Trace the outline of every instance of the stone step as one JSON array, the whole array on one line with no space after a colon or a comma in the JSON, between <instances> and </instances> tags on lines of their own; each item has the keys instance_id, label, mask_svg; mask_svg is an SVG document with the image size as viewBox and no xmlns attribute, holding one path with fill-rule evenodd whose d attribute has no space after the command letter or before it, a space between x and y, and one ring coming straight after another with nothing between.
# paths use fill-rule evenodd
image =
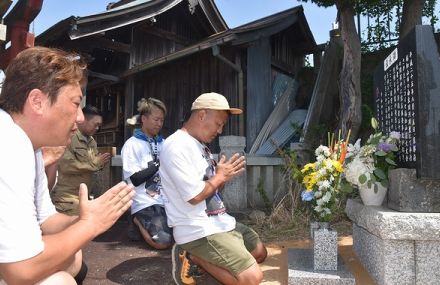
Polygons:
<instances>
[{"instance_id":1,"label":"stone step","mask_svg":"<svg viewBox=\"0 0 440 285\"><path fill-rule=\"evenodd\" d=\"M291 285L355 285L355 279L353 275L344 264L342 258L338 257L338 263L337 270L320 270L318 271L313 269L313 249L300 249L288 248L288 284Z\"/></svg>"}]
</instances>

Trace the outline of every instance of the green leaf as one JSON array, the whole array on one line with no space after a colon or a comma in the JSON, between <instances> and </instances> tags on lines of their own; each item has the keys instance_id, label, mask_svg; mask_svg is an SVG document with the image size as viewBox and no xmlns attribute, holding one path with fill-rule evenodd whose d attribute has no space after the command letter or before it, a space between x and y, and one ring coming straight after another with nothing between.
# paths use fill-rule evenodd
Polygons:
<instances>
[{"instance_id":1,"label":"green leaf","mask_svg":"<svg viewBox=\"0 0 440 285\"><path fill-rule=\"evenodd\" d=\"M374 187L374 193L377 194L378 190L378 186L375 182Z\"/></svg>"},{"instance_id":2,"label":"green leaf","mask_svg":"<svg viewBox=\"0 0 440 285\"><path fill-rule=\"evenodd\" d=\"M386 180L383 180L380 182L383 187L388 188L389 184L388 180L384 179Z\"/></svg>"},{"instance_id":3,"label":"green leaf","mask_svg":"<svg viewBox=\"0 0 440 285\"><path fill-rule=\"evenodd\" d=\"M374 136L370 139L369 144L377 145L379 142L381 138L380 134L379 136Z\"/></svg>"},{"instance_id":4,"label":"green leaf","mask_svg":"<svg viewBox=\"0 0 440 285\"><path fill-rule=\"evenodd\" d=\"M377 167L374 171L374 175L378 177L380 179L386 179L386 175L385 175L384 171L378 168Z\"/></svg>"},{"instance_id":5,"label":"green leaf","mask_svg":"<svg viewBox=\"0 0 440 285\"><path fill-rule=\"evenodd\" d=\"M342 182L340 184L340 188L341 192L346 193L348 194L353 192L353 186L352 188L351 184Z\"/></svg>"},{"instance_id":6,"label":"green leaf","mask_svg":"<svg viewBox=\"0 0 440 285\"><path fill-rule=\"evenodd\" d=\"M380 151L376 151L375 154L377 156L378 156L382 157L387 155L387 153L383 151L379 150Z\"/></svg>"},{"instance_id":7,"label":"green leaf","mask_svg":"<svg viewBox=\"0 0 440 285\"><path fill-rule=\"evenodd\" d=\"M367 183L368 188L371 188L372 186L372 182L370 179Z\"/></svg>"},{"instance_id":8,"label":"green leaf","mask_svg":"<svg viewBox=\"0 0 440 285\"><path fill-rule=\"evenodd\" d=\"M397 165L392 159L387 157L386 159L385 157L385 161L389 164L394 166L398 166Z\"/></svg>"},{"instance_id":9,"label":"green leaf","mask_svg":"<svg viewBox=\"0 0 440 285\"><path fill-rule=\"evenodd\" d=\"M396 145L392 145L391 150L395 152L397 152L399 150L397 146Z\"/></svg>"},{"instance_id":10,"label":"green leaf","mask_svg":"<svg viewBox=\"0 0 440 285\"><path fill-rule=\"evenodd\" d=\"M363 175L360 175L358 179L359 181L359 183L364 184L367 180L367 179L366 175L362 174Z\"/></svg>"}]
</instances>

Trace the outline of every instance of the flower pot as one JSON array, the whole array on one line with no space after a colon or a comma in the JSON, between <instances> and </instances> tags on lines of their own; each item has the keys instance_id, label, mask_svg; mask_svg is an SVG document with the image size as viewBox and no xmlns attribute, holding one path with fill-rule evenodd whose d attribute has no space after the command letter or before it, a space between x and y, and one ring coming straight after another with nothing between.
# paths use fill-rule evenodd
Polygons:
<instances>
[{"instance_id":1,"label":"flower pot","mask_svg":"<svg viewBox=\"0 0 440 285\"><path fill-rule=\"evenodd\" d=\"M359 186L359 191L361 199L364 205L371 206L381 206L387 192L387 188L383 186L380 182L374 182L377 186L377 192L374 191L374 184L369 188L367 183L363 184Z\"/></svg>"}]
</instances>

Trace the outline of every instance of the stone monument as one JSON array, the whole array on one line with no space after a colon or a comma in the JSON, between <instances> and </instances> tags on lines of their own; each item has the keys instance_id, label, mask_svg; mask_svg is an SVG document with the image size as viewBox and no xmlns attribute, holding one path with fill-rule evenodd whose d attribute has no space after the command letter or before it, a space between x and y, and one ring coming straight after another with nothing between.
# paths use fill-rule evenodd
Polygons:
<instances>
[{"instance_id":1,"label":"stone monument","mask_svg":"<svg viewBox=\"0 0 440 285\"><path fill-rule=\"evenodd\" d=\"M225 191L221 191L224 197L225 204L227 209L231 211L235 211L245 209L247 208L247 184L246 171L245 173L234 178L225 185ZM245 154L244 149L246 145L246 141L245 137L237 136L219 136L220 155L224 155L229 158L236 153Z\"/></svg>"},{"instance_id":2,"label":"stone monument","mask_svg":"<svg viewBox=\"0 0 440 285\"><path fill-rule=\"evenodd\" d=\"M397 211L432 212L440 212L439 189L440 183L440 162L439 158L440 150L440 81L440 63L438 50L431 27L419 25L407 35L375 71L374 82L376 113L379 120L381 129L385 132L396 131L401 134L399 145L398 163L400 167L414 169L416 176L407 171L394 170L390 177L390 183L388 199L388 207ZM434 197L437 197L436 201L432 201Z\"/></svg>"},{"instance_id":3,"label":"stone monument","mask_svg":"<svg viewBox=\"0 0 440 285\"><path fill-rule=\"evenodd\" d=\"M376 70L374 80L376 111L383 132L397 131L401 133L401 139L399 145L398 163L400 168L390 171L387 206L366 206L356 200L348 200L345 212L353 222L353 249L361 262L378 285L417 285L440 284L440 264L438 260L440 249L440 163L438 159L440 150L440 87L440 61L431 26L416 26L399 44Z\"/></svg>"}]
</instances>

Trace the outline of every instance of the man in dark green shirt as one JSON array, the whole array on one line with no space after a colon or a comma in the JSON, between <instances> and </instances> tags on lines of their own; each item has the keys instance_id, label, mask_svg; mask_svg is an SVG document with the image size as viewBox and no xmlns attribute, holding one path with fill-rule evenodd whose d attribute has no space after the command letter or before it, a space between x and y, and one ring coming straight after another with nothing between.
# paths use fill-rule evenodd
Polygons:
<instances>
[{"instance_id":1,"label":"man in dark green shirt","mask_svg":"<svg viewBox=\"0 0 440 285\"><path fill-rule=\"evenodd\" d=\"M71 144L67 147L65 152L58 165L58 179L56 184L51 193L52 200L58 211L70 215L78 215L78 208L79 198L78 193L80 184L85 183L90 190L93 173L102 169L111 158L111 153L98 153L97 144L93 137L102 123L102 115L96 107L88 105L82 109L85 117L85 121L78 125L78 130L72 138Z\"/></svg>"}]
</instances>

